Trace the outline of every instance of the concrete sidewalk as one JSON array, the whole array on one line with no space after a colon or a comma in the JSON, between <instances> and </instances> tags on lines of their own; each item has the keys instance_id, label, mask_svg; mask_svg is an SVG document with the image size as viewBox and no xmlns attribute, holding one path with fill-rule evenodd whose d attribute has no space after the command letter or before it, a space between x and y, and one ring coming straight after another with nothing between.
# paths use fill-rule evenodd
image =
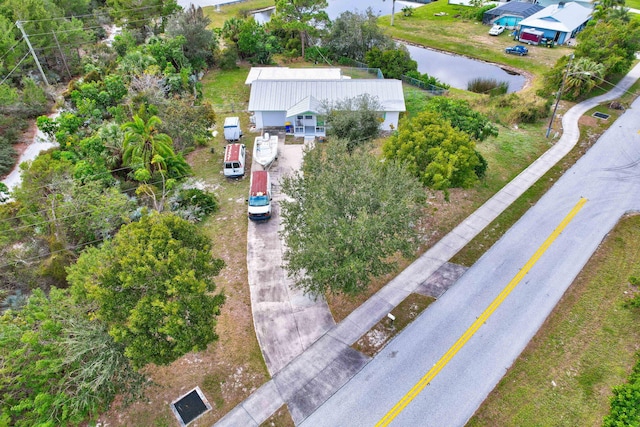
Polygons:
<instances>
[{"instance_id":1,"label":"concrete sidewalk","mask_svg":"<svg viewBox=\"0 0 640 427\"><path fill-rule=\"evenodd\" d=\"M578 119L588 110L601 103L618 98L640 77L640 64L637 64L618 84L612 91L579 104L567 111L562 118L563 134L556 144L417 260L341 322L322 336L310 347L281 370L268 382L218 422L216 426L258 426L268 418L277 408L286 403L296 424L300 423L367 363L368 359L349 347L411 293L417 290L454 255L569 152L577 142L579 137Z\"/></svg>"}]
</instances>

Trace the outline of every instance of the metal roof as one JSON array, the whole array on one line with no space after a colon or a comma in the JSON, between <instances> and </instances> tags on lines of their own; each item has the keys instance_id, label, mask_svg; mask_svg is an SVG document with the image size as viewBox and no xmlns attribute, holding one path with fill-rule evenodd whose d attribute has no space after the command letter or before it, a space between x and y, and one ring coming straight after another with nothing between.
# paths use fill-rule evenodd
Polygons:
<instances>
[{"instance_id":1,"label":"metal roof","mask_svg":"<svg viewBox=\"0 0 640 427\"><path fill-rule=\"evenodd\" d=\"M590 17L592 13L592 9L583 6L573 1L562 6L558 5L551 5L523 20L519 24L522 28L531 27L569 33L572 32L586 22Z\"/></svg>"},{"instance_id":2,"label":"metal roof","mask_svg":"<svg viewBox=\"0 0 640 427\"><path fill-rule=\"evenodd\" d=\"M250 85L256 80L331 80L335 79L338 80L343 78L340 68L300 68L278 67L252 67L244 83Z\"/></svg>"},{"instance_id":3,"label":"metal roof","mask_svg":"<svg viewBox=\"0 0 640 427\"><path fill-rule=\"evenodd\" d=\"M511 2L506 3L499 6L484 13L487 15L496 16L511 15L520 16L524 18L528 17L544 9L544 7L538 4L534 4L526 2L511 1Z\"/></svg>"},{"instance_id":4,"label":"metal roof","mask_svg":"<svg viewBox=\"0 0 640 427\"><path fill-rule=\"evenodd\" d=\"M306 112L316 113L321 113L322 107L322 103L313 96L308 96L287 110L286 115L287 117L291 117L296 116L302 114Z\"/></svg>"},{"instance_id":5,"label":"metal roof","mask_svg":"<svg viewBox=\"0 0 640 427\"><path fill-rule=\"evenodd\" d=\"M381 111L406 111L401 81L393 79L346 79L344 80L318 80L314 81L300 80L257 80L252 83L248 111L287 111L304 107L304 99L309 98L309 106L312 106L311 97L320 102L330 104L366 94L376 98L382 107Z\"/></svg>"}]
</instances>

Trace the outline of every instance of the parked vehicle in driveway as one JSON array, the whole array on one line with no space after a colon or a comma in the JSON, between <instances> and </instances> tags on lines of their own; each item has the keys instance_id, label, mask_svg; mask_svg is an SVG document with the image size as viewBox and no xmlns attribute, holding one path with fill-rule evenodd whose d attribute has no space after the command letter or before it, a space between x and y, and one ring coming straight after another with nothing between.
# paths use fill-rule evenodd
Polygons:
<instances>
[{"instance_id":1,"label":"parked vehicle in driveway","mask_svg":"<svg viewBox=\"0 0 640 427\"><path fill-rule=\"evenodd\" d=\"M488 34L494 36L500 35L505 29L505 27L500 25L493 25L491 29L489 30Z\"/></svg>"},{"instance_id":2,"label":"parked vehicle in driveway","mask_svg":"<svg viewBox=\"0 0 640 427\"><path fill-rule=\"evenodd\" d=\"M531 45L538 45L541 41L544 36L544 32L529 28L530 29L525 29L521 30L517 41Z\"/></svg>"},{"instance_id":3,"label":"parked vehicle in driveway","mask_svg":"<svg viewBox=\"0 0 640 427\"><path fill-rule=\"evenodd\" d=\"M514 54L518 55L523 56L528 54L528 49L525 47L521 45L515 45L517 46L513 46L505 48L505 52L510 54Z\"/></svg>"},{"instance_id":4,"label":"parked vehicle in driveway","mask_svg":"<svg viewBox=\"0 0 640 427\"><path fill-rule=\"evenodd\" d=\"M272 198L271 191L271 183L269 173L266 171L254 171L251 176L250 193L248 200L248 218L253 221L264 221L271 218L271 202Z\"/></svg>"},{"instance_id":5,"label":"parked vehicle in driveway","mask_svg":"<svg viewBox=\"0 0 640 427\"><path fill-rule=\"evenodd\" d=\"M244 144L235 143L233 144L228 144L225 148L223 171L224 176L232 178L236 177L240 177L244 175L245 171L246 149Z\"/></svg>"}]
</instances>

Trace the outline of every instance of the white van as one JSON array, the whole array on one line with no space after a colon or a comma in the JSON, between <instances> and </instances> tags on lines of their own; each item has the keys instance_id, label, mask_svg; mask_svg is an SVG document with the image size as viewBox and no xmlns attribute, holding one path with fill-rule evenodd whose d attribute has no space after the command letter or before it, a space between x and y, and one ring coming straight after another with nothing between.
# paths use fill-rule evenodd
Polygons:
<instances>
[{"instance_id":1,"label":"white van","mask_svg":"<svg viewBox=\"0 0 640 427\"><path fill-rule=\"evenodd\" d=\"M253 221L261 221L270 219L271 215L271 202L272 198L271 191L271 183L269 173L266 171L252 171L250 192L248 202L248 218Z\"/></svg>"},{"instance_id":2,"label":"white van","mask_svg":"<svg viewBox=\"0 0 640 427\"><path fill-rule=\"evenodd\" d=\"M243 135L240 126L240 121L238 117L226 117L224 124L224 136L227 141L238 141Z\"/></svg>"},{"instance_id":3,"label":"white van","mask_svg":"<svg viewBox=\"0 0 640 427\"><path fill-rule=\"evenodd\" d=\"M244 144L234 143L236 144L228 144L225 148L223 171L225 177L239 177L245 175L245 164L246 150Z\"/></svg>"}]
</instances>

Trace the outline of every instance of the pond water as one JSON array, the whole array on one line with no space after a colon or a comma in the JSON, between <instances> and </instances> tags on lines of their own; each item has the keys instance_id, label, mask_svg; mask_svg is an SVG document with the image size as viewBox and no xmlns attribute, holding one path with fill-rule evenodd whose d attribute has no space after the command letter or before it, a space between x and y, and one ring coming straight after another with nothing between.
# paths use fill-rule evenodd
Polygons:
<instances>
[{"instance_id":1,"label":"pond water","mask_svg":"<svg viewBox=\"0 0 640 427\"><path fill-rule=\"evenodd\" d=\"M375 15L390 15L392 10L392 0L359 0L354 4L354 0L328 0L328 5L326 11L330 19L334 20L342 13L346 11L351 11L355 13L363 13L370 7ZM264 11L254 14L255 21L261 24L268 22L274 9ZM395 10L396 14L400 13L401 9L405 6L417 7L422 5L422 3L403 1L396 1Z\"/></svg>"},{"instance_id":2,"label":"pond water","mask_svg":"<svg viewBox=\"0 0 640 427\"><path fill-rule=\"evenodd\" d=\"M505 81L509 83L509 93L521 90L525 83L525 78L521 75L508 72L498 66L475 60L466 57L448 54L414 46L406 45L413 59L418 62L418 70L422 73L426 73L437 78L453 87L466 90L469 81L478 78L494 79L500 82ZM326 10L331 19L336 19L343 11L363 12L370 6L376 15L391 15L392 0L359 0L355 2L351 0L328 0L329 5ZM197 3L201 6L224 3L229 3L229 0L178 0L179 5ZM270 9L253 15L258 23L267 23L274 9ZM395 6L396 14L406 5L419 6L423 4L398 0Z\"/></svg>"},{"instance_id":3,"label":"pond water","mask_svg":"<svg viewBox=\"0 0 640 427\"><path fill-rule=\"evenodd\" d=\"M418 65L418 70L422 73L426 73L455 88L466 90L468 83L475 78L494 79L500 82L507 81L509 84L508 92L514 92L520 90L524 85L526 80L524 76L506 71L498 66L461 56L448 54L420 47L410 45L406 45L413 59L417 61Z\"/></svg>"}]
</instances>

